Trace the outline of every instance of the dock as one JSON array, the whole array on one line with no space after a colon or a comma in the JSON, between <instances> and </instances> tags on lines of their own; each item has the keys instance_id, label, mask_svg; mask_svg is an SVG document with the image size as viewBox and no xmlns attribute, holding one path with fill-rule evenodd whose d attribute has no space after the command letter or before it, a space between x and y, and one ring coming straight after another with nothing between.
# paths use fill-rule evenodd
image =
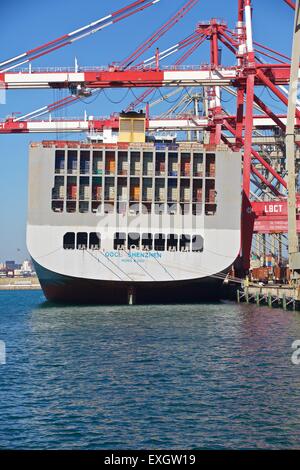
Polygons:
<instances>
[{"instance_id":1,"label":"dock","mask_svg":"<svg viewBox=\"0 0 300 470\"><path fill-rule=\"evenodd\" d=\"M40 290L41 288L40 284L37 277L25 278L19 277L15 277L13 278L4 278L0 279L0 291L22 290Z\"/></svg>"},{"instance_id":2,"label":"dock","mask_svg":"<svg viewBox=\"0 0 300 470\"><path fill-rule=\"evenodd\" d=\"M257 285L251 284L253 285L245 285L242 290L237 290L237 302L255 303L258 305L266 305L271 308L278 307L285 309L300 310L300 291L299 287L294 287L290 285Z\"/></svg>"}]
</instances>

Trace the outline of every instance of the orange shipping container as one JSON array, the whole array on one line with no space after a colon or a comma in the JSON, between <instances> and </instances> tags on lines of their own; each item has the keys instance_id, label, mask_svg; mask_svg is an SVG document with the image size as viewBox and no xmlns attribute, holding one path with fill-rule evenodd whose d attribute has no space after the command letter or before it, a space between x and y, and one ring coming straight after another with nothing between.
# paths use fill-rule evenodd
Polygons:
<instances>
[{"instance_id":1,"label":"orange shipping container","mask_svg":"<svg viewBox=\"0 0 300 470\"><path fill-rule=\"evenodd\" d=\"M115 158L113 157L108 157L107 160L107 169L109 173L115 173Z\"/></svg>"},{"instance_id":2,"label":"orange shipping container","mask_svg":"<svg viewBox=\"0 0 300 470\"><path fill-rule=\"evenodd\" d=\"M138 201L140 198L140 188L138 185L137 187L133 187L131 192L131 196L132 200Z\"/></svg>"}]
</instances>

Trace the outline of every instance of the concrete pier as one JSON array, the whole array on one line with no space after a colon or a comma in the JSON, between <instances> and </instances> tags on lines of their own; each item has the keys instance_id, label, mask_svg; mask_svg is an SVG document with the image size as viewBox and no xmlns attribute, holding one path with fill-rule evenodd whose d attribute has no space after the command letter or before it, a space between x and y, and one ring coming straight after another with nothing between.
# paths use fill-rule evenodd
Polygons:
<instances>
[{"instance_id":1,"label":"concrete pier","mask_svg":"<svg viewBox=\"0 0 300 470\"><path fill-rule=\"evenodd\" d=\"M7 278L1 278L0 281L0 291L3 290L40 290L41 288L40 284L37 277L24 278L20 277L9 278L5 277Z\"/></svg>"},{"instance_id":2,"label":"concrete pier","mask_svg":"<svg viewBox=\"0 0 300 470\"><path fill-rule=\"evenodd\" d=\"M255 303L258 305L268 305L270 308L275 307L280 307L286 310L290 308L294 310L300 310L300 289L289 285L266 285L262 286L261 285L250 285L245 285L243 290L237 290L237 301L239 302Z\"/></svg>"}]
</instances>

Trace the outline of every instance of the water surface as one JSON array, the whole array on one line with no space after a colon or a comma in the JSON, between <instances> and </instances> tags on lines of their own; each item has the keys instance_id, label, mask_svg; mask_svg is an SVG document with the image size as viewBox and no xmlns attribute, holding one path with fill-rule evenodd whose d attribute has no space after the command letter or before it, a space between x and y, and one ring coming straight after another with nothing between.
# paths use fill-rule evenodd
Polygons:
<instances>
[{"instance_id":1,"label":"water surface","mask_svg":"<svg viewBox=\"0 0 300 470\"><path fill-rule=\"evenodd\" d=\"M7 343L7 364L0 367L0 449L109 449L172 448L195 449L254 448L275 449L300 447L300 367L291 364L292 341L300 338L300 314L251 305L230 303L174 306L76 307L54 306L45 302L41 292L0 292L0 339Z\"/></svg>"}]
</instances>

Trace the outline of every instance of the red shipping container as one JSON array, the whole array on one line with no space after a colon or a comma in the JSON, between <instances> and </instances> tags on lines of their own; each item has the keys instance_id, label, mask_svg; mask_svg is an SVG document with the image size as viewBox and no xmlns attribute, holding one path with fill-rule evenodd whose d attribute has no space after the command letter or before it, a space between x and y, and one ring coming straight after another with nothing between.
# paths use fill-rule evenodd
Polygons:
<instances>
[{"instance_id":1,"label":"red shipping container","mask_svg":"<svg viewBox=\"0 0 300 470\"><path fill-rule=\"evenodd\" d=\"M215 201L215 190L213 189L209 189L209 203L214 203Z\"/></svg>"},{"instance_id":2,"label":"red shipping container","mask_svg":"<svg viewBox=\"0 0 300 470\"><path fill-rule=\"evenodd\" d=\"M102 191L102 187L97 185L98 186L95 186L93 193L93 199L99 201L101 199Z\"/></svg>"},{"instance_id":3,"label":"red shipping container","mask_svg":"<svg viewBox=\"0 0 300 470\"><path fill-rule=\"evenodd\" d=\"M196 198L197 202L202 202L202 188L198 188L196 192Z\"/></svg>"},{"instance_id":4,"label":"red shipping container","mask_svg":"<svg viewBox=\"0 0 300 470\"><path fill-rule=\"evenodd\" d=\"M70 185L68 190L69 198L72 199L76 199L77 195L77 187L74 183L74 185Z\"/></svg>"}]
</instances>

